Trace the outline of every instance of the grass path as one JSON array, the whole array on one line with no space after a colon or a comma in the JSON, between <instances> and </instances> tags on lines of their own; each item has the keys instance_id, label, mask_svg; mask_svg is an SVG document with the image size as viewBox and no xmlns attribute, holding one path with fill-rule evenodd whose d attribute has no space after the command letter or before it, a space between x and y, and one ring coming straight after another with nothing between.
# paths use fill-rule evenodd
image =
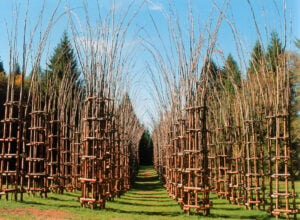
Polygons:
<instances>
[{"instance_id":1,"label":"grass path","mask_svg":"<svg viewBox=\"0 0 300 220\"><path fill-rule=\"evenodd\" d=\"M207 219L265 219L269 219L269 214L265 212L256 210L251 211L245 210L243 206L231 205L225 200L217 199L214 194L210 195L213 201L213 206L210 217L196 216L186 216L180 208L176 201L169 198L165 190L162 186L153 168L149 167L141 167L139 174L133 187L130 191L118 198L112 202L108 202L105 210L93 210L81 208L77 200L81 192L73 193L66 193L63 195L53 194L49 194L47 199L28 196L24 196L24 202L19 202L0 200L0 219L88 219L112 219L116 220L125 219L136 219L140 220L145 219L196 219L200 218ZM300 186L298 182L296 186Z\"/></svg>"}]
</instances>

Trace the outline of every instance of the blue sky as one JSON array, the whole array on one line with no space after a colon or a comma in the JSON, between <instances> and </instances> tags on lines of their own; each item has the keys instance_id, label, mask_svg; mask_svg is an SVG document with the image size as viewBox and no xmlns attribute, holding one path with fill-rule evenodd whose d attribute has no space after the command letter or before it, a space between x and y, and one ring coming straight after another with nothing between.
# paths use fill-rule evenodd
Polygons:
<instances>
[{"instance_id":1,"label":"blue sky","mask_svg":"<svg viewBox=\"0 0 300 220\"><path fill-rule=\"evenodd\" d=\"M257 23L262 35L263 40L266 44L270 31L276 30L281 38L284 39L284 17L283 10L285 4L286 6L287 38L289 49L289 43L300 37L300 0L251 0ZM134 21L128 36L128 41L139 41L143 39L149 40L157 44L158 38L149 14L151 14L163 39L168 47L168 25L162 13L168 13L168 0L149 0L143 7ZM133 70L134 79L132 83L132 95L137 113L143 122L148 125L151 124L148 112L154 108L153 100L149 94L150 86L150 80L144 65L150 60L149 53L142 47L138 50L135 62L136 64ZM25 0L0 0L0 56L6 70L8 67L8 51L7 26L9 31L13 26L16 16L15 10L17 5L19 9L19 20L20 42L22 34L26 2ZM253 20L250 8L246 0L231 0L229 7L226 13L226 17L235 24L236 28L248 51L250 51L258 37L256 29ZM65 14L57 23L52 30L48 39L42 61L42 67L46 66L46 61L52 54L64 31L69 29L67 16ZM230 52L237 59L237 52L233 35L228 24L224 21L220 29L218 36L218 45L226 57ZM199 23L200 29L205 24L213 7L212 1L208 0L190 0L194 12L195 18ZM38 18L43 1L39 0L30 0L29 14L28 19L29 29L33 30L34 25ZM83 9L81 0L63 0L59 8L59 13L65 13L66 1L80 19L84 19L85 14ZM188 30L186 21L187 5L185 0L174 0L183 30L186 35ZM52 0L47 0L41 29L45 28L48 19L56 5L58 1ZM92 24L96 24L98 11L94 0L88 0L89 12L89 16ZM111 0L101 0L100 12L107 12L111 6ZM116 11L122 11L130 1L116 0ZM216 5L220 6L223 0L215 0ZM136 0L135 7L139 5L142 0ZM292 42L290 50L296 50ZM223 61L216 61L221 65ZM19 55L22 53L20 48Z\"/></svg>"}]
</instances>

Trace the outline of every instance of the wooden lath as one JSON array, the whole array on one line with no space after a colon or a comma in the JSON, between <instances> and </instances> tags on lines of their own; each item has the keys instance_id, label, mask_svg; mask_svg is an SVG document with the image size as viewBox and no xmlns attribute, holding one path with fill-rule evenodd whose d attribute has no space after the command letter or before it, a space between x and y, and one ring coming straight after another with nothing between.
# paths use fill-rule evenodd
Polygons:
<instances>
[{"instance_id":1,"label":"wooden lath","mask_svg":"<svg viewBox=\"0 0 300 220\"><path fill-rule=\"evenodd\" d=\"M23 130L24 122L24 113L25 105L23 101L23 82L24 78L21 74L21 87L18 94L17 94L15 81L16 73L9 73L8 77L6 99L4 106L5 108L4 113L4 117L1 121L2 131L2 137L0 140L0 198L4 195L8 201L8 194L14 194L14 199L16 202L18 198L18 194L20 194L20 200L23 201L24 185L24 157L23 142L25 139Z\"/></svg>"}]
</instances>

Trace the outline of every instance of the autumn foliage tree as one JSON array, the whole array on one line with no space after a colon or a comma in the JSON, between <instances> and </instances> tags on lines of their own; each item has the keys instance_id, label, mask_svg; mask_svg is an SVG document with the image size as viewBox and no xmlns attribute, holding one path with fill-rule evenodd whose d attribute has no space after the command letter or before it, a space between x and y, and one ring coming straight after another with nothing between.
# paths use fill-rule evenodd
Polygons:
<instances>
[{"instance_id":1,"label":"autumn foliage tree","mask_svg":"<svg viewBox=\"0 0 300 220\"><path fill-rule=\"evenodd\" d=\"M6 99L7 80L7 78L4 70L3 63L4 62L0 61L0 118L2 119L4 116L4 105L3 105Z\"/></svg>"}]
</instances>

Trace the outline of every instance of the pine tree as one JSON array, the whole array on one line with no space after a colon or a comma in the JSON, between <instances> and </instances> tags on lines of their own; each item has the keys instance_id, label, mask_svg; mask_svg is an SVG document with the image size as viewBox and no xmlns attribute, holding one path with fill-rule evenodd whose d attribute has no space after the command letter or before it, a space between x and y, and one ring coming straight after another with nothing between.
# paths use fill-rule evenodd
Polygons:
<instances>
[{"instance_id":1,"label":"pine tree","mask_svg":"<svg viewBox=\"0 0 300 220\"><path fill-rule=\"evenodd\" d=\"M201 78L205 76L209 77L208 78L208 83L210 87L213 87L216 83L217 78L219 70L217 66L213 60L211 59L207 60L206 60L202 68L202 72L201 70L202 75Z\"/></svg>"},{"instance_id":2,"label":"pine tree","mask_svg":"<svg viewBox=\"0 0 300 220\"><path fill-rule=\"evenodd\" d=\"M300 49L300 39L296 39L295 44L298 49Z\"/></svg>"},{"instance_id":3,"label":"pine tree","mask_svg":"<svg viewBox=\"0 0 300 220\"><path fill-rule=\"evenodd\" d=\"M229 54L225 62L224 69L223 67L222 73L222 77L225 88L230 94L234 94L235 93L234 84L239 87L241 86L241 74L238 66L236 62L231 54Z\"/></svg>"},{"instance_id":4,"label":"pine tree","mask_svg":"<svg viewBox=\"0 0 300 220\"><path fill-rule=\"evenodd\" d=\"M271 41L268 47L266 55L267 62L269 70L273 73L276 74L276 70L280 63L279 61L284 51L282 44L276 32L272 32L271 37Z\"/></svg>"},{"instance_id":5,"label":"pine tree","mask_svg":"<svg viewBox=\"0 0 300 220\"><path fill-rule=\"evenodd\" d=\"M250 60L249 69L247 74L249 75L250 74L259 73L263 62L264 56L264 52L262 47L258 40L255 44L252 51ZM249 78L248 75L247 78Z\"/></svg>"},{"instance_id":6,"label":"pine tree","mask_svg":"<svg viewBox=\"0 0 300 220\"><path fill-rule=\"evenodd\" d=\"M4 70L3 63L0 58L0 73L4 73L5 71Z\"/></svg>"},{"instance_id":7,"label":"pine tree","mask_svg":"<svg viewBox=\"0 0 300 220\"><path fill-rule=\"evenodd\" d=\"M16 64L13 66L13 72L16 76L17 75L21 74L21 69L19 64L18 63L14 63Z\"/></svg>"},{"instance_id":8,"label":"pine tree","mask_svg":"<svg viewBox=\"0 0 300 220\"><path fill-rule=\"evenodd\" d=\"M153 144L151 136L149 131L147 130L146 129L142 136L139 145L139 149L140 161L141 165L152 165L153 163Z\"/></svg>"},{"instance_id":9,"label":"pine tree","mask_svg":"<svg viewBox=\"0 0 300 220\"><path fill-rule=\"evenodd\" d=\"M65 31L60 42L57 46L55 50L53 55L50 60L50 64L48 66L48 71L50 75L54 73L58 75L58 80L61 80L66 72L69 72L71 77L72 78L76 80L78 79L79 75L76 59L67 34Z\"/></svg>"}]
</instances>

